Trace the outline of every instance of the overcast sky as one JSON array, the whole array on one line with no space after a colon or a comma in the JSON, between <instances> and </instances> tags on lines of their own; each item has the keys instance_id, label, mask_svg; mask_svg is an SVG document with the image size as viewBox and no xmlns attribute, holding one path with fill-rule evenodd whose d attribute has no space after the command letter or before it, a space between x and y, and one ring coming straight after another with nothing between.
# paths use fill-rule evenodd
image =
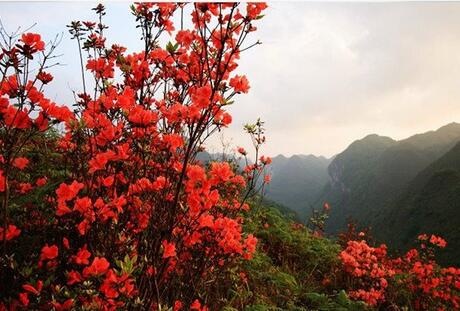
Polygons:
<instances>
[{"instance_id":1,"label":"overcast sky","mask_svg":"<svg viewBox=\"0 0 460 311\"><path fill-rule=\"evenodd\" d=\"M261 117L266 123L268 141L264 153L271 155L313 154L331 156L341 151L353 141L373 132L398 139L429 130L460 120L460 3L398 2L382 3L331 3L269 2L270 7L258 25L258 30L249 40L260 40L264 43L242 54L239 72L247 74L251 85L250 93L237 98L235 105L230 108L235 122L224 134L224 140L234 146L249 146L249 139L243 135L242 125ZM89 20L93 16L90 10L94 3L25 2L11 3L0 2L0 17L5 27L11 31L20 26L28 26L36 22L34 31L42 33L47 40L64 31L63 41L58 50L63 55L60 60L65 66L53 69L53 73L59 77L48 94L59 103L71 104L71 89L80 90L75 44L65 30L65 25L74 19ZM129 3L109 3L106 23L112 28L109 32L110 42L117 42L134 50L139 47L139 36L128 8ZM213 140L211 149L218 150L218 140Z\"/></svg>"}]
</instances>

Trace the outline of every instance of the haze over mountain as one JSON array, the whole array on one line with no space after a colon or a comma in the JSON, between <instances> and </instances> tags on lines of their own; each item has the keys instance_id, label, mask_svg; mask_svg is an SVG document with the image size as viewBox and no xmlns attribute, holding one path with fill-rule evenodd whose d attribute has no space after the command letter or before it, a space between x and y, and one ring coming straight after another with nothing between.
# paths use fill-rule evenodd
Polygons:
<instances>
[{"instance_id":1,"label":"haze over mountain","mask_svg":"<svg viewBox=\"0 0 460 311\"><path fill-rule=\"evenodd\" d=\"M327 233L335 234L346 229L347 222L351 220L363 226L370 226L378 239L389 240L398 247L407 248L419 233L432 233L447 237L452 249L459 250L453 253L448 251L443 260L449 261L456 252L460 255L460 231L457 225L460 214L460 132L460 123L451 123L436 130L414 135L406 139L398 141L388 137L372 134L354 142L331 160L320 157L299 155L288 158L279 155L272 160L272 181L267 194L269 198L294 210L305 220L311 210L311 205L319 209L325 201L331 205L330 217L327 223Z\"/></svg>"},{"instance_id":2,"label":"haze over mountain","mask_svg":"<svg viewBox=\"0 0 460 311\"><path fill-rule=\"evenodd\" d=\"M305 219L316 199L329 179L327 172L327 168L331 160L321 156L319 157L312 155L295 155L288 158L282 155L278 155L272 159L270 170L272 178L272 182L268 185L266 195L270 199L282 204L296 212L301 219Z\"/></svg>"}]
</instances>

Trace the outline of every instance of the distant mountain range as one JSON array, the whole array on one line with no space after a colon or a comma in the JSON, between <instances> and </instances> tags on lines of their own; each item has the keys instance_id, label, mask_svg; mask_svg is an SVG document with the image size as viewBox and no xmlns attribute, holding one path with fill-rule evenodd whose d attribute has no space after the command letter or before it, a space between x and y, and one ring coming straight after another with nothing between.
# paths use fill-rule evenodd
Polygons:
<instances>
[{"instance_id":1,"label":"distant mountain range","mask_svg":"<svg viewBox=\"0 0 460 311\"><path fill-rule=\"evenodd\" d=\"M329 180L329 176L327 170L331 160L324 157L318 157L311 155L295 155L288 158L280 155L273 158L270 167L270 171L272 178L271 183L267 186L266 195L268 198L289 208L296 212L301 219L305 219L310 212L325 185Z\"/></svg>"},{"instance_id":2,"label":"distant mountain range","mask_svg":"<svg viewBox=\"0 0 460 311\"><path fill-rule=\"evenodd\" d=\"M436 130L412 136L406 139L397 141L391 138L372 134L354 142L331 160L322 157L298 155L287 158L281 155L274 158L271 166L272 180L267 192L267 197L295 211L303 221L307 219L312 207L319 208L327 201L331 207L330 217L327 224L327 232L334 234L344 230L349 219L363 226L370 226L376 238L404 248L409 246L419 233L430 233L442 235L447 239L450 245L444 257L444 261L449 261L456 256L458 263L460 252L460 156L460 123L451 123Z\"/></svg>"}]
</instances>

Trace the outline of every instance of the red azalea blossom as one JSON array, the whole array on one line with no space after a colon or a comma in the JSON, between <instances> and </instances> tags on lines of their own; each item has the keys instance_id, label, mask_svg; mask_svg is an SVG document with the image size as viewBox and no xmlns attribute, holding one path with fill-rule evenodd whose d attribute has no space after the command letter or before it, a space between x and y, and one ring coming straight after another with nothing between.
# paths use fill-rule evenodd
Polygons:
<instances>
[{"instance_id":1,"label":"red azalea blossom","mask_svg":"<svg viewBox=\"0 0 460 311\"><path fill-rule=\"evenodd\" d=\"M104 258L95 257L91 265L83 270L83 276L87 277L91 276L95 276L103 274L105 274L108 270L110 266L110 263Z\"/></svg>"},{"instance_id":2,"label":"red azalea blossom","mask_svg":"<svg viewBox=\"0 0 460 311\"><path fill-rule=\"evenodd\" d=\"M177 256L176 255L176 248L174 244L174 243L169 242L165 240L163 240L162 244L164 249L163 254L163 258L168 258Z\"/></svg>"},{"instance_id":3,"label":"red azalea blossom","mask_svg":"<svg viewBox=\"0 0 460 311\"><path fill-rule=\"evenodd\" d=\"M20 228L19 230L15 225L10 225L12 224L8 225L6 232L3 227L0 227L0 240L3 240L4 237L6 241L7 241L11 240L19 236L21 232Z\"/></svg>"},{"instance_id":4,"label":"red azalea blossom","mask_svg":"<svg viewBox=\"0 0 460 311\"><path fill-rule=\"evenodd\" d=\"M83 184L73 180L72 184L68 185L69 184L62 183L56 191L59 200L65 201L69 201L73 199L79 192L84 186Z\"/></svg>"},{"instance_id":5,"label":"red azalea blossom","mask_svg":"<svg viewBox=\"0 0 460 311\"><path fill-rule=\"evenodd\" d=\"M55 259L58 255L58 248L56 245L48 246L48 244L42 248L41 253L40 260L51 260Z\"/></svg>"},{"instance_id":6,"label":"red azalea blossom","mask_svg":"<svg viewBox=\"0 0 460 311\"><path fill-rule=\"evenodd\" d=\"M46 72L42 71L37 75L37 79L41 81L43 84L47 84L51 82L53 80L53 76Z\"/></svg>"},{"instance_id":7,"label":"red azalea blossom","mask_svg":"<svg viewBox=\"0 0 460 311\"><path fill-rule=\"evenodd\" d=\"M54 302L52 302L53 307L57 310L55 311L60 311L71 310L74 304L74 300L70 298L68 299L62 303Z\"/></svg>"},{"instance_id":8,"label":"red azalea blossom","mask_svg":"<svg viewBox=\"0 0 460 311\"><path fill-rule=\"evenodd\" d=\"M28 297L28 294L26 293L20 293L19 296L19 300L20 300L22 305L26 307L29 305L30 301Z\"/></svg>"},{"instance_id":9,"label":"red azalea blossom","mask_svg":"<svg viewBox=\"0 0 460 311\"><path fill-rule=\"evenodd\" d=\"M89 263L89 258L91 257L91 253L86 249L86 244L84 247L80 249L74 259L74 261L76 264L83 265L88 265Z\"/></svg>"},{"instance_id":10,"label":"red azalea blossom","mask_svg":"<svg viewBox=\"0 0 460 311\"><path fill-rule=\"evenodd\" d=\"M432 235L430 239L430 243L439 247L442 248L446 247L447 243L445 240L440 237L433 235Z\"/></svg>"},{"instance_id":11,"label":"red azalea blossom","mask_svg":"<svg viewBox=\"0 0 460 311\"><path fill-rule=\"evenodd\" d=\"M34 53L38 51L43 51L45 47L45 43L41 40L41 36L39 34L31 33L23 33L21 37L21 41L30 49L30 53Z\"/></svg>"},{"instance_id":12,"label":"red azalea blossom","mask_svg":"<svg viewBox=\"0 0 460 311\"><path fill-rule=\"evenodd\" d=\"M173 311L178 311L182 309L183 305L181 301L175 301L173 308Z\"/></svg>"},{"instance_id":13,"label":"red azalea blossom","mask_svg":"<svg viewBox=\"0 0 460 311\"><path fill-rule=\"evenodd\" d=\"M13 165L21 170L22 170L28 165L29 161L28 159L23 157L21 157L14 159L13 164Z\"/></svg>"},{"instance_id":14,"label":"red azalea blossom","mask_svg":"<svg viewBox=\"0 0 460 311\"><path fill-rule=\"evenodd\" d=\"M45 177L44 177L37 179L36 184L36 185L40 187L40 186L44 186L47 182L47 178Z\"/></svg>"},{"instance_id":15,"label":"red azalea blossom","mask_svg":"<svg viewBox=\"0 0 460 311\"><path fill-rule=\"evenodd\" d=\"M245 76L241 76L237 75L235 77L231 78L229 83L231 87L233 87L235 92L249 93L248 92L250 88L249 83L249 82Z\"/></svg>"}]
</instances>

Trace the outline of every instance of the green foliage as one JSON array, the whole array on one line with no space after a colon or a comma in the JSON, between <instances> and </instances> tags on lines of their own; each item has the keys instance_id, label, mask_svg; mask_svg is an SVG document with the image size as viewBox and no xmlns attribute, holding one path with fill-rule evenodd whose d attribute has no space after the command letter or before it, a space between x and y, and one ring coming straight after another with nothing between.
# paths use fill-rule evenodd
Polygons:
<instances>
[{"instance_id":1,"label":"green foliage","mask_svg":"<svg viewBox=\"0 0 460 311\"><path fill-rule=\"evenodd\" d=\"M252 260L245 262L243 267L244 275L242 282L232 293L229 305L239 310L334 310L366 310L363 304L350 301L344 292L323 284L323 280L335 277L338 265L338 258L339 246L332 241L321 237L313 236L307 228L297 223L272 206L265 205L260 207L254 207L250 213L245 230L249 232L255 232L258 239L258 250Z\"/></svg>"},{"instance_id":2,"label":"green foliage","mask_svg":"<svg viewBox=\"0 0 460 311\"><path fill-rule=\"evenodd\" d=\"M324 294L314 293L309 293L305 294L305 296L310 305L309 310L328 311L361 311L368 310L368 307L364 303L360 302L351 301L346 294L342 289L338 294L333 296L329 296Z\"/></svg>"}]
</instances>

